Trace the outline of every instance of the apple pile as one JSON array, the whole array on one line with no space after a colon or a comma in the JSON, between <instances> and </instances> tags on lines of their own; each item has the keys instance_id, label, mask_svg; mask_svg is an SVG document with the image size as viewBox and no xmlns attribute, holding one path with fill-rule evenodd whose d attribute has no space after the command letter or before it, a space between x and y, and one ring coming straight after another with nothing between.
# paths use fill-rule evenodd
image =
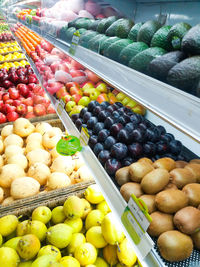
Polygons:
<instances>
[{"instance_id":1,"label":"apple pile","mask_svg":"<svg viewBox=\"0 0 200 267\"><path fill-rule=\"evenodd\" d=\"M73 159L71 156L62 156L56 152L56 148L57 142L61 139L62 133L61 129L58 127L52 127L48 122L40 122L35 126L27 119L23 118L19 118L11 125L4 126L1 132L0 143L0 166L1 170L0 177L0 201L1 205L6 205L11 203L15 200L29 197L38 194L41 186L45 192L65 187L84 181L93 179L89 170L85 165L80 154L76 154L76 158Z\"/></svg>"},{"instance_id":2,"label":"apple pile","mask_svg":"<svg viewBox=\"0 0 200 267\"><path fill-rule=\"evenodd\" d=\"M45 92L41 86L37 84L38 82L37 78L29 64L25 68L23 67L15 68L13 67L8 70L4 69L0 69L0 83L3 87L0 87L0 123L4 123L8 121L14 121L20 117L32 118L36 116L43 116L47 114L56 113L52 105Z\"/></svg>"},{"instance_id":3,"label":"apple pile","mask_svg":"<svg viewBox=\"0 0 200 267\"><path fill-rule=\"evenodd\" d=\"M73 114L71 118L80 132L83 127L87 128L90 136L89 145L109 175L113 176L117 170L122 167L127 166L138 160L139 158L147 156L154 161L163 157L169 157L175 160L185 160L181 153L182 149L182 143L174 138L172 134L166 132L165 128L162 126L157 126L139 114L134 113L130 108L125 107L119 101L111 105L110 103L105 101L100 104L96 101L91 101L88 106L81 109L80 113Z\"/></svg>"},{"instance_id":4,"label":"apple pile","mask_svg":"<svg viewBox=\"0 0 200 267\"><path fill-rule=\"evenodd\" d=\"M0 42L5 42L14 40L14 38L11 32L9 31L4 31L0 33Z\"/></svg>"}]
</instances>

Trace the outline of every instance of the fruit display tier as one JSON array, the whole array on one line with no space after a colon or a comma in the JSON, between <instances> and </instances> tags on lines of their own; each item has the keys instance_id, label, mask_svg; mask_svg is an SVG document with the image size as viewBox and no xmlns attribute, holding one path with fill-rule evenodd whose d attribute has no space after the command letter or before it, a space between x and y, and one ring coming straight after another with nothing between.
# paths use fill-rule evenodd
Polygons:
<instances>
[{"instance_id":1,"label":"fruit display tier","mask_svg":"<svg viewBox=\"0 0 200 267\"><path fill-rule=\"evenodd\" d=\"M98 75L107 82L124 93L137 101L148 109L147 118L153 121L157 121L157 124L164 124L164 126L168 127L168 131L176 134L182 142L183 140L185 144L189 149L198 155L199 148L198 145L200 141L200 124L196 123L199 119L200 109L200 99L167 84L159 81L127 67L101 55L80 46L76 46L76 51L74 56L69 53L70 44L67 43L57 38L53 37L46 32L41 31L41 29L34 25L30 26L26 26L34 31L48 41L80 63ZM110 66L106 68L105 66Z\"/></svg>"},{"instance_id":2,"label":"fruit display tier","mask_svg":"<svg viewBox=\"0 0 200 267\"><path fill-rule=\"evenodd\" d=\"M23 51L19 50L15 50L17 51L10 51L2 53L0 53L0 55L6 55L11 53L20 52L21 53Z\"/></svg>"}]
</instances>

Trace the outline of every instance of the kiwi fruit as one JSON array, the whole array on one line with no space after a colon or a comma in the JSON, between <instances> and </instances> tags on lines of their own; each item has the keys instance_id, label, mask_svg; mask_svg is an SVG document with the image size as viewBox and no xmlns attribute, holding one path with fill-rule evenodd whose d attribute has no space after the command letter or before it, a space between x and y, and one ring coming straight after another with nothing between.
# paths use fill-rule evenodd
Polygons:
<instances>
[{"instance_id":1,"label":"kiwi fruit","mask_svg":"<svg viewBox=\"0 0 200 267\"><path fill-rule=\"evenodd\" d=\"M188 198L185 193L180 190L168 189L170 190L165 190L158 193L155 198L156 208L162 212L171 214L176 212L181 209L187 206L188 204Z\"/></svg>"},{"instance_id":2,"label":"kiwi fruit","mask_svg":"<svg viewBox=\"0 0 200 267\"><path fill-rule=\"evenodd\" d=\"M190 183L194 183L196 182L196 178L195 177L191 171L185 168L175 168L177 169L173 169L170 173L170 178L171 182L175 184L179 189L181 189L186 185Z\"/></svg>"},{"instance_id":3,"label":"kiwi fruit","mask_svg":"<svg viewBox=\"0 0 200 267\"><path fill-rule=\"evenodd\" d=\"M195 232L200 229L200 210L196 208L191 206L187 206L187 207L180 209L174 216L173 221L176 227L182 232L189 235L194 233Z\"/></svg>"},{"instance_id":4,"label":"kiwi fruit","mask_svg":"<svg viewBox=\"0 0 200 267\"><path fill-rule=\"evenodd\" d=\"M120 168L119 171L118 169L115 175L115 179L118 184L119 185L121 186L122 185L129 182L130 181L129 176L129 166L125 166L127 167Z\"/></svg>"},{"instance_id":5,"label":"kiwi fruit","mask_svg":"<svg viewBox=\"0 0 200 267\"><path fill-rule=\"evenodd\" d=\"M167 169L165 170L170 171L175 168L175 164L176 165L174 160L170 158L164 157L166 158L162 158L157 160L153 163L153 167L156 168Z\"/></svg>"},{"instance_id":6,"label":"kiwi fruit","mask_svg":"<svg viewBox=\"0 0 200 267\"><path fill-rule=\"evenodd\" d=\"M128 202L130 197L131 197L132 193L133 194L137 197L141 197L139 196L143 195L143 192L140 185L141 184L130 182L128 183L127 183L121 186L120 191L120 192L125 200L126 201Z\"/></svg>"},{"instance_id":7,"label":"kiwi fruit","mask_svg":"<svg viewBox=\"0 0 200 267\"><path fill-rule=\"evenodd\" d=\"M184 168L188 163L189 162L178 160L180 161L176 161L175 164L175 168Z\"/></svg>"},{"instance_id":8,"label":"kiwi fruit","mask_svg":"<svg viewBox=\"0 0 200 267\"><path fill-rule=\"evenodd\" d=\"M164 190L175 189L177 190L178 189L176 185L170 182L171 183L169 183L165 186Z\"/></svg>"},{"instance_id":9,"label":"kiwi fruit","mask_svg":"<svg viewBox=\"0 0 200 267\"><path fill-rule=\"evenodd\" d=\"M170 230L172 231L167 231L161 234L158 239L157 242L158 247L161 255L164 259L169 261L172 262L180 261L184 260L190 256L193 250L193 243L191 237L180 232L176 230Z\"/></svg>"},{"instance_id":10,"label":"kiwi fruit","mask_svg":"<svg viewBox=\"0 0 200 267\"><path fill-rule=\"evenodd\" d=\"M192 159L192 161L191 159L189 163L193 163L200 164L200 159Z\"/></svg>"},{"instance_id":11,"label":"kiwi fruit","mask_svg":"<svg viewBox=\"0 0 200 267\"><path fill-rule=\"evenodd\" d=\"M195 177L197 182L200 183L200 164L192 163L191 163L187 165L186 164L185 169L187 169L192 172Z\"/></svg>"},{"instance_id":12,"label":"kiwi fruit","mask_svg":"<svg viewBox=\"0 0 200 267\"><path fill-rule=\"evenodd\" d=\"M153 164L153 161L151 159L144 157L142 158L141 158L136 162L141 162Z\"/></svg>"},{"instance_id":13,"label":"kiwi fruit","mask_svg":"<svg viewBox=\"0 0 200 267\"><path fill-rule=\"evenodd\" d=\"M200 230L191 235L191 237L193 241L194 247L199 250L200 250Z\"/></svg>"},{"instance_id":14,"label":"kiwi fruit","mask_svg":"<svg viewBox=\"0 0 200 267\"><path fill-rule=\"evenodd\" d=\"M141 182L141 187L144 192L148 194L155 194L161 191L169 182L169 174L167 170L163 169L155 169L144 176Z\"/></svg>"},{"instance_id":15,"label":"kiwi fruit","mask_svg":"<svg viewBox=\"0 0 200 267\"><path fill-rule=\"evenodd\" d=\"M137 162L133 163L129 166L129 170L130 178L133 182L139 182L137 183L141 182L142 179L146 174L150 172L154 169L152 165L152 164L145 162Z\"/></svg>"},{"instance_id":16,"label":"kiwi fruit","mask_svg":"<svg viewBox=\"0 0 200 267\"><path fill-rule=\"evenodd\" d=\"M149 226L148 231L149 234L154 237L158 237L161 234L167 231L174 230L173 217L173 215L164 213L157 211L155 213L154 211L151 215L152 220Z\"/></svg>"},{"instance_id":17,"label":"kiwi fruit","mask_svg":"<svg viewBox=\"0 0 200 267\"><path fill-rule=\"evenodd\" d=\"M148 209L148 213L150 214L154 212L155 211L156 211L155 199L155 195L143 195L139 197L141 198L139 199L142 199L145 203Z\"/></svg>"},{"instance_id":18,"label":"kiwi fruit","mask_svg":"<svg viewBox=\"0 0 200 267\"><path fill-rule=\"evenodd\" d=\"M200 206L200 184L196 183L190 183L192 184L187 184L182 190L187 196L189 200L189 205L191 206L198 207L199 204Z\"/></svg>"}]
</instances>

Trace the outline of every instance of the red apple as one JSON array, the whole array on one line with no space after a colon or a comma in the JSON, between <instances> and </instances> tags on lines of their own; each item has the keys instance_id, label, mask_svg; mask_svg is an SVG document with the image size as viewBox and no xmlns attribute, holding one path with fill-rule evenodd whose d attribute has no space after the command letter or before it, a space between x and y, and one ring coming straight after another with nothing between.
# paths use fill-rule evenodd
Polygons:
<instances>
[{"instance_id":1,"label":"red apple","mask_svg":"<svg viewBox=\"0 0 200 267\"><path fill-rule=\"evenodd\" d=\"M51 69L54 74L58 69L60 67L58 66L62 63L60 61L57 61L53 62L50 66Z\"/></svg>"},{"instance_id":2,"label":"red apple","mask_svg":"<svg viewBox=\"0 0 200 267\"><path fill-rule=\"evenodd\" d=\"M56 113L56 112L52 104L50 104L47 109L47 114L51 114Z\"/></svg>"},{"instance_id":3,"label":"red apple","mask_svg":"<svg viewBox=\"0 0 200 267\"><path fill-rule=\"evenodd\" d=\"M72 87L76 87L80 89L80 87L79 83L75 82L69 82L65 84L66 89L68 90Z\"/></svg>"},{"instance_id":4,"label":"red apple","mask_svg":"<svg viewBox=\"0 0 200 267\"><path fill-rule=\"evenodd\" d=\"M63 63L62 61L62 64L59 64L58 69L59 70L63 70L65 72L69 73L69 68L67 63L65 62Z\"/></svg>"},{"instance_id":5,"label":"red apple","mask_svg":"<svg viewBox=\"0 0 200 267\"><path fill-rule=\"evenodd\" d=\"M71 61L71 67L78 70L82 69L83 70L86 68L78 62L73 59Z\"/></svg>"},{"instance_id":6,"label":"red apple","mask_svg":"<svg viewBox=\"0 0 200 267\"><path fill-rule=\"evenodd\" d=\"M38 83L38 79L36 78L34 74L30 74L28 77L28 81L29 83L33 83L37 84Z\"/></svg>"},{"instance_id":7,"label":"red apple","mask_svg":"<svg viewBox=\"0 0 200 267\"><path fill-rule=\"evenodd\" d=\"M83 94L81 90L79 89L81 88L75 87L71 87L69 91L70 91L70 95L78 94L81 95Z\"/></svg>"},{"instance_id":8,"label":"red apple","mask_svg":"<svg viewBox=\"0 0 200 267\"><path fill-rule=\"evenodd\" d=\"M27 106L27 112L33 112L33 106Z\"/></svg>"},{"instance_id":9,"label":"red apple","mask_svg":"<svg viewBox=\"0 0 200 267\"><path fill-rule=\"evenodd\" d=\"M101 80L96 74L91 71L87 69L86 68L85 72L88 77L89 80L95 83L99 82Z\"/></svg>"},{"instance_id":10,"label":"red apple","mask_svg":"<svg viewBox=\"0 0 200 267\"><path fill-rule=\"evenodd\" d=\"M5 123L7 120L6 116L2 113L0 111L0 124Z\"/></svg>"},{"instance_id":11,"label":"red apple","mask_svg":"<svg viewBox=\"0 0 200 267\"><path fill-rule=\"evenodd\" d=\"M101 104L102 102L110 100L108 99L108 95L104 93L103 93L99 95L96 100L98 102Z\"/></svg>"},{"instance_id":12,"label":"red apple","mask_svg":"<svg viewBox=\"0 0 200 267\"><path fill-rule=\"evenodd\" d=\"M23 100L22 99L22 103L26 105L27 106L33 106L34 104L33 98L29 97L27 98Z\"/></svg>"},{"instance_id":13,"label":"red apple","mask_svg":"<svg viewBox=\"0 0 200 267\"><path fill-rule=\"evenodd\" d=\"M51 101L49 99L43 98L43 102L41 103L46 107L44 108L48 108L49 104L50 106Z\"/></svg>"},{"instance_id":14,"label":"red apple","mask_svg":"<svg viewBox=\"0 0 200 267\"><path fill-rule=\"evenodd\" d=\"M29 91L28 86L24 84L21 84L21 83L17 85L17 88L22 96L24 97L28 97Z\"/></svg>"},{"instance_id":15,"label":"red apple","mask_svg":"<svg viewBox=\"0 0 200 267\"><path fill-rule=\"evenodd\" d=\"M46 107L45 109L44 105L40 104L38 104L33 107L33 111L36 116L44 116L46 113Z\"/></svg>"},{"instance_id":16,"label":"red apple","mask_svg":"<svg viewBox=\"0 0 200 267\"><path fill-rule=\"evenodd\" d=\"M21 104L19 105L18 105L16 109L17 113L21 115L25 115L27 112L27 106L25 104Z\"/></svg>"},{"instance_id":17,"label":"red apple","mask_svg":"<svg viewBox=\"0 0 200 267\"><path fill-rule=\"evenodd\" d=\"M71 95L67 94L61 98L65 103L68 103L71 99Z\"/></svg>"},{"instance_id":18,"label":"red apple","mask_svg":"<svg viewBox=\"0 0 200 267\"><path fill-rule=\"evenodd\" d=\"M9 99L5 101L5 104L13 105L14 100L13 99Z\"/></svg>"},{"instance_id":19,"label":"red apple","mask_svg":"<svg viewBox=\"0 0 200 267\"><path fill-rule=\"evenodd\" d=\"M9 112L6 117L7 117L7 120L11 122L12 121L14 121L19 118L19 116L17 112L13 111L11 112Z\"/></svg>"},{"instance_id":20,"label":"red apple","mask_svg":"<svg viewBox=\"0 0 200 267\"><path fill-rule=\"evenodd\" d=\"M39 85L35 85L37 86L33 88L33 92L36 96L37 95L43 96L45 92L43 88Z\"/></svg>"},{"instance_id":21,"label":"red apple","mask_svg":"<svg viewBox=\"0 0 200 267\"><path fill-rule=\"evenodd\" d=\"M7 90L9 87L13 87L15 85L10 81L8 80L4 80L2 83L2 84Z\"/></svg>"},{"instance_id":22,"label":"red apple","mask_svg":"<svg viewBox=\"0 0 200 267\"><path fill-rule=\"evenodd\" d=\"M18 90L14 88L9 88L8 93L9 91L10 98L14 100L19 98L20 95L19 90Z\"/></svg>"},{"instance_id":23,"label":"red apple","mask_svg":"<svg viewBox=\"0 0 200 267\"><path fill-rule=\"evenodd\" d=\"M10 104L5 104L4 106L6 114L10 113L11 112L16 111L16 107L14 106L8 105Z\"/></svg>"},{"instance_id":24,"label":"red apple","mask_svg":"<svg viewBox=\"0 0 200 267\"><path fill-rule=\"evenodd\" d=\"M57 98L59 98L59 99L63 97L64 95L68 94L66 90L65 86L61 87L56 93Z\"/></svg>"},{"instance_id":25,"label":"red apple","mask_svg":"<svg viewBox=\"0 0 200 267\"><path fill-rule=\"evenodd\" d=\"M13 100L13 106L17 107L17 106L21 104L21 101L19 100Z\"/></svg>"},{"instance_id":26,"label":"red apple","mask_svg":"<svg viewBox=\"0 0 200 267\"><path fill-rule=\"evenodd\" d=\"M34 94L32 91L29 91L29 93L27 97L29 97L33 98Z\"/></svg>"},{"instance_id":27,"label":"red apple","mask_svg":"<svg viewBox=\"0 0 200 267\"><path fill-rule=\"evenodd\" d=\"M2 96L3 101L5 102L6 100L10 99L9 93L4 93Z\"/></svg>"},{"instance_id":28,"label":"red apple","mask_svg":"<svg viewBox=\"0 0 200 267\"><path fill-rule=\"evenodd\" d=\"M4 110L4 103L1 99L0 101L0 112L1 112L5 113L3 112Z\"/></svg>"},{"instance_id":29,"label":"red apple","mask_svg":"<svg viewBox=\"0 0 200 267\"><path fill-rule=\"evenodd\" d=\"M25 117L26 118L28 119L36 117L34 116L36 115L32 112L28 112Z\"/></svg>"},{"instance_id":30,"label":"red apple","mask_svg":"<svg viewBox=\"0 0 200 267\"><path fill-rule=\"evenodd\" d=\"M76 103L77 105L79 101L82 97L82 96L78 94L74 94L73 96L72 94L71 101L77 102Z\"/></svg>"},{"instance_id":31,"label":"red apple","mask_svg":"<svg viewBox=\"0 0 200 267\"><path fill-rule=\"evenodd\" d=\"M84 71L80 70L72 70L71 69L70 74L72 77L74 82L80 83L80 84L84 82L88 79Z\"/></svg>"},{"instance_id":32,"label":"red apple","mask_svg":"<svg viewBox=\"0 0 200 267\"><path fill-rule=\"evenodd\" d=\"M43 97L38 95L34 95L33 98L34 105L35 104L39 104L43 103L43 99L45 99Z\"/></svg>"},{"instance_id":33,"label":"red apple","mask_svg":"<svg viewBox=\"0 0 200 267\"><path fill-rule=\"evenodd\" d=\"M34 88L36 88L36 86L39 86L34 83L30 83L27 85L29 90L32 91L33 91Z\"/></svg>"}]
</instances>

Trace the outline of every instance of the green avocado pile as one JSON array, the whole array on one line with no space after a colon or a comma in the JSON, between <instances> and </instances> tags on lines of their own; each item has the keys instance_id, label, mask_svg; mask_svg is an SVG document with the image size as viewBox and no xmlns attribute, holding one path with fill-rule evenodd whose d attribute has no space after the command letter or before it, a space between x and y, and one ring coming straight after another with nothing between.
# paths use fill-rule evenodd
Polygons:
<instances>
[{"instance_id":1,"label":"green avocado pile","mask_svg":"<svg viewBox=\"0 0 200 267\"><path fill-rule=\"evenodd\" d=\"M151 20L144 23L141 22L136 24L130 19L123 18L111 17L95 20L87 18L78 18L72 21L66 26L62 28L59 34L59 38L70 43L74 33L78 29L81 35L79 44L84 47L145 74L183 90L192 94L198 95L197 89L199 84L200 76L200 24L193 27L186 23L182 22L176 24L172 26L166 25L162 26L158 21Z\"/></svg>"}]
</instances>

